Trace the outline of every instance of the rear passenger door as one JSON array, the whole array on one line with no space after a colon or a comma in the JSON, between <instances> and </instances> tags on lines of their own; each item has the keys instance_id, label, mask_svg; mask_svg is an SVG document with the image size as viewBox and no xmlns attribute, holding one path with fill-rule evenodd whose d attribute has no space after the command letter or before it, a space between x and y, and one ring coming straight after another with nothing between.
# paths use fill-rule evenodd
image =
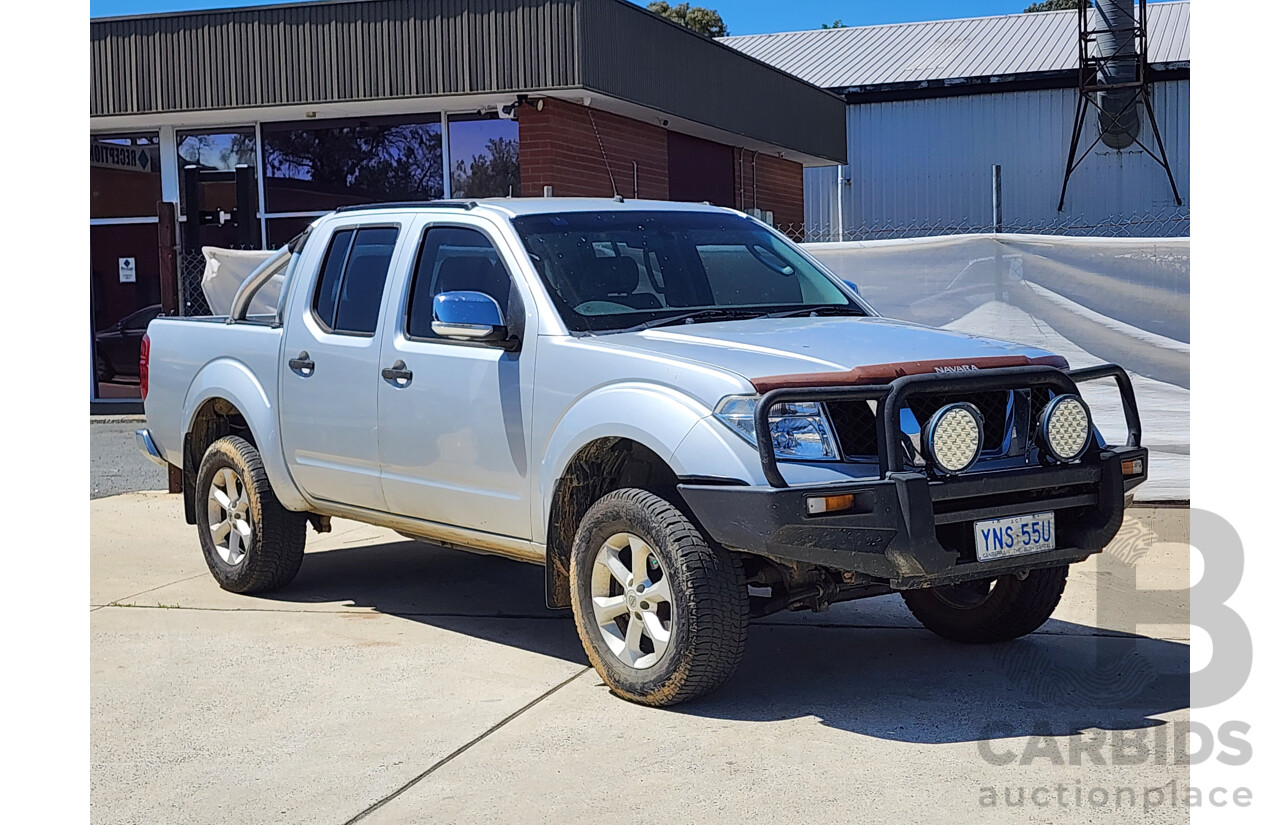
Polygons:
<instances>
[{"instance_id":1,"label":"rear passenger door","mask_svg":"<svg viewBox=\"0 0 1280 825\"><path fill-rule=\"evenodd\" d=\"M387 510L381 483L377 432L379 376L379 318L404 231L398 222L359 222L354 220L336 224L323 244L323 258L306 269L315 273L309 284L300 284L286 308L285 342L280 371L280 413L282 441L295 482L312 498L381 511Z\"/></svg>"},{"instance_id":2,"label":"rear passenger door","mask_svg":"<svg viewBox=\"0 0 1280 825\"><path fill-rule=\"evenodd\" d=\"M499 250L506 241L484 224L465 225L460 218L458 223L428 225L416 241L412 270L383 339L382 366L407 369L410 378L380 381L379 429L385 494L391 513L516 538L530 538L529 479L529 442L536 321L527 287L508 269ZM431 328L433 297L439 293L460 290L476 291L491 295L502 309L508 328L520 334L521 348L511 352L493 345L449 340L437 336Z\"/></svg>"}]
</instances>

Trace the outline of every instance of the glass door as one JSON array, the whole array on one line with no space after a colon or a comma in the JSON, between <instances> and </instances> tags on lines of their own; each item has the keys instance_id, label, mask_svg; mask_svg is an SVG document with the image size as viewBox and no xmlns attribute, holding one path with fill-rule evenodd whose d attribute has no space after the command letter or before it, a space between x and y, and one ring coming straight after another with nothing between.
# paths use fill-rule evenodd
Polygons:
<instances>
[{"instance_id":1,"label":"glass door","mask_svg":"<svg viewBox=\"0 0 1280 825\"><path fill-rule=\"evenodd\" d=\"M90 248L91 280L90 355L91 401L139 401L138 378L139 345L147 322L160 312L160 292L157 203L161 198L161 160L157 132L125 135L91 135L91 187Z\"/></svg>"}]
</instances>

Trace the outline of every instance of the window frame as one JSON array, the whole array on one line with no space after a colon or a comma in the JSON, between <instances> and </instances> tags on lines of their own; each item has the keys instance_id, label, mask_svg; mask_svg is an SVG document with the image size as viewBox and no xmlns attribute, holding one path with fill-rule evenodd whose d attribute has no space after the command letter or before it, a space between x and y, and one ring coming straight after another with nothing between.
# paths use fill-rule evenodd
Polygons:
<instances>
[{"instance_id":1,"label":"window frame","mask_svg":"<svg viewBox=\"0 0 1280 825\"><path fill-rule=\"evenodd\" d=\"M518 318L519 323L512 323L517 316L517 312L509 312L513 307L523 313L524 307L524 298L518 286L519 279L512 273L509 263L504 257L497 237L481 225L458 221L443 220L428 222L423 228L417 242L404 294L403 307L399 321L399 334L407 341L418 343L439 344L454 346L490 348L502 348L498 342L467 341L440 337L427 337L410 334L409 322L412 311L421 257L424 251L428 234L434 229L458 229L475 231L480 234L489 242L510 282L512 299L508 301L509 307L501 307L509 336L522 338L523 314Z\"/></svg>"},{"instance_id":2,"label":"window frame","mask_svg":"<svg viewBox=\"0 0 1280 825\"><path fill-rule=\"evenodd\" d=\"M316 271L317 275L312 286L312 295L308 309L314 322L325 334L359 338L376 338L384 313L387 284L390 280L397 252L400 246L404 227L403 223L392 221L380 221L373 223L356 223L344 224L333 227L326 242L326 247ZM369 332L350 331L334 329L321 317L317 310L317 305L324 272L336 235L345 231L351 231L354 235L344 255L334 306L334 318L336 322L343 286L345 285L351 252L355 248L359 232L365 229L395 229L397 234L395 243L383 285L383 295L379 302L378 320L373 330Z\"/></svg>"}]
</instances>

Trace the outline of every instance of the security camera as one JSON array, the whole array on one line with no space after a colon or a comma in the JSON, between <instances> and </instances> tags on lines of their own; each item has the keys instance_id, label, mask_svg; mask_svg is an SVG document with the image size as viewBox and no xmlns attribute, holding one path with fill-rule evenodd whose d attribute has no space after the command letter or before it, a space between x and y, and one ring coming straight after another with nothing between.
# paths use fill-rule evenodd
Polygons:
<instances>
[{"instance_id":1,"label":"security camera","mask_svg":"<svg viewBox=\"0 0 1280 825\"><path fill-rule=\"evenodd\" d=\"M498 114L501 119L514 120L516 119L516 112L521 103L517 102L500 107Z\"/></svg>"}]
</instances>

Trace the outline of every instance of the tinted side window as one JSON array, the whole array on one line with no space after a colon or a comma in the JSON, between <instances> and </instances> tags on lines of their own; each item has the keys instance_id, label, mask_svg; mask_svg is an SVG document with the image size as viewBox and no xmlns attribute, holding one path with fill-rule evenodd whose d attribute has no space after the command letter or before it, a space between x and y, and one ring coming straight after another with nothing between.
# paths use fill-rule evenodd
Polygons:
<instances>
[{"instance_id":1,"label":"tinted side window","mask_svg":"<svg viewBox=\"0 0 1280 825\"><path fill-rule=\"evenodd\" d=\"M376 330L385 282L399 230L393 227L370 227L336 232L327 251L316 293L314 307L317 317L330 331L345 333L368 335Z\"/></svg>"},{"instance_id":2,"label":"tinted side window","mask_svg":"<svg viewBox=\"0 0 1280 825\"><path fill-rule=\"evenodd\" d=\"M363 228L358 230L348 258L334 324L334 331L371 334L375 331L382 300L384 286L393 254L398 233L397 228Z\"/></svg>"},{"instance_id":3,"label":"tinted side window","mask_svg":"<svg viewBox=\"0 0 1280 825\"><path fill-rule=\"evenodd\" d=\"M355 231L347 229L335 232L330 242L317 284L313 305L316 316L327 328L332 329L338 293L346 260Z\"/></svg>"},{"instance_id":4,"label":"tinted side window","mask_svg":"<svg viewBox=\"0 0 1280 825\"><path fill-rule=\"evenodd\" d=\"M492 296L507 318L511 320L511 279L496 250L484 234L476 230L454 227L435 227L428 229L421 246L412 284L406 329L410 337L437 338L431 328L433 301L437 294L454 291L476 291Z\"/></svg>"}]
</instances>

